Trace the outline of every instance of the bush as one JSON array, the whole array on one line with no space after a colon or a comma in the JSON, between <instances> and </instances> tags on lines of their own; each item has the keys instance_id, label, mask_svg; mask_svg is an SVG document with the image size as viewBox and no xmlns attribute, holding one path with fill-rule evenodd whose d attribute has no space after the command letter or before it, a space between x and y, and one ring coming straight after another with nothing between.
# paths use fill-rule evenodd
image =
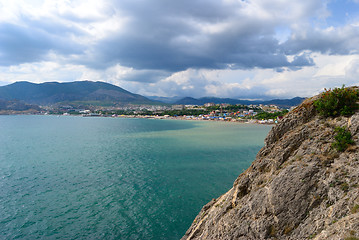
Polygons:
<instances>
[{"instance_id":1,"label":"bush","mask_svg":"<svg viewBox=\"0 0 359 240\"><path fill-rule=\"evenodd\" d=\"M332 147L337 150L341 152L345 151L349 145L354 144L354 142L352 139L351 133L344 127L336 127L335 130L336 134L337 133L334 138L335 138L335 140L332 144Z\"/></svg>"},{"instance_id":2,"label":"bush","mask_svg":"<svg viewBox=\"0 0 359 240\"><path fill-rule=\"evenodd\" d=\"M359 205L357 204L351 209L351 213L354 214L358 212L359 212Z\"/></svg>"},{"instance_id":3,"label":"bush","mask_svg":"<svg viewBox=\"0 0 359 240\"><path fill-rule=\"evenodd\" d=\"M273 113L265 112L261 112L254 116L256 117L253 118L258 119L274 119L278 117L279 116L283 116L285 115L290 111L286 110L281 110L283 111Z\"/></svg>"},{"instance_id":4,"label":"bush","mask_svg":"<svg viewBox=\"0 0 359 240\"><path fill-rule=\"evenodd\" d=\"M320 99L314 101L314 105L319 113L321 115L325 117L336 117L341 115L344 116L349 116L353 114L356 109L358 109L358 103L357 105L358 97L358 91L352 88L345 88L343 84L342 88L334 88L333 90L329 89L329 90L325 89L325 91Z\"/></svg>"}]
</instances>

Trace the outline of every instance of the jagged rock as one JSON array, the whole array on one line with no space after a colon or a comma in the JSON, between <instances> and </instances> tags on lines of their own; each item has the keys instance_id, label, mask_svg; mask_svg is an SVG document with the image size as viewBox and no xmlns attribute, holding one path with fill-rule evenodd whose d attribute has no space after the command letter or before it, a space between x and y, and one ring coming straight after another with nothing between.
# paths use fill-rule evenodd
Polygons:
<instances>
[{"instance_id":1,"label":"jagged rock","mask_svg":"<svg viewBox=\"0 0 359 240\"><path fill-rule=\"evenodd\" d=\"M350 117L324 118L317 115L313 103L320 95L305 101L285 117L282 122L272 128L265 141L265 146L260 150L251 166L236 179L232 188L228 192L204 206L182 239L330 239L359 239L359 153L356 146L359 145L359 112ZM334 140L334 130L335 126L347 126L352 135L355 145L349 147L345 152L339 153L332 149L331 145Z\"/></svg>"}]
</instances>

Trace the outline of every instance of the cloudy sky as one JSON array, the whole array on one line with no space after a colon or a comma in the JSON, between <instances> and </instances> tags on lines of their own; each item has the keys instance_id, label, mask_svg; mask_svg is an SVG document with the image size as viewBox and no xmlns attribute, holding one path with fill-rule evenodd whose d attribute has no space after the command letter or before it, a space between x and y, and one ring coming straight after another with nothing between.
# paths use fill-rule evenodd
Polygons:
<instances>
[{"instance_id":1,"label":"cloudy sky","mask_svg":"<svg viewBox=\"0 0 359 240\"><path fill-rule=\"evenodd\" d=\"M347 86L359 84L359 0L184 0L178 1L162 0L0 0L0 85L4 85L17 81L45 82L52 81L65 82L79 80L105 81L142 95L203 97L210 96L254 99L263 98L289 98L297 96L309 96L319 92L325 87Z\"/></svg>"}]
</instances>

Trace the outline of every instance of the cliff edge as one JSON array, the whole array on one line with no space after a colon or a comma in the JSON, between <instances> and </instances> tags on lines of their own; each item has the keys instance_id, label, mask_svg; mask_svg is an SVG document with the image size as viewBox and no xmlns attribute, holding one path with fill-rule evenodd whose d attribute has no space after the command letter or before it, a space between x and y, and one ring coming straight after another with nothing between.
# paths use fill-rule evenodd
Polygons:
<instances>
[{"instance_id":1,"label":"cliff edge","mask_svg":"<svg viewBox=\"0 0 359 240\"><path fill-rule=\"evenodd\" d=\"M359 111L348 117L323 117L318 114L312 102L322 96L318 96L305 100L302 104L292 111L277 125L272 128L265 140L265 146L260 150L251 166L236 179L233 186L228 192L204 206L182 239L308 239L359 239L359 152L357 146L359 146ZM336 127L344 127L350 131L354 143L342 152L333 149L333 145Z\"/></svg>"}]
</instances>

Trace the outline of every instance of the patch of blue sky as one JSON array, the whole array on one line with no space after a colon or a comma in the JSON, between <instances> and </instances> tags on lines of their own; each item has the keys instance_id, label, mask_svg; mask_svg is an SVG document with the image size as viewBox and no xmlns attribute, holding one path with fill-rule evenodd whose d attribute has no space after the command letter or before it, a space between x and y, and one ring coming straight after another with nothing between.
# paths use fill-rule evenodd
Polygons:
<instances>
[{"instance_id":1,"label":"patch of blue sky","mask_svg":"<svg viewBox=\"0 0 359 240\"><path fill-rule=\"evenodd\" d=\"M291 29L288 27L284 26L280 26L275 28L275 37L278 41L280 45L281 44L287 41L290 37L291 33Z\"/></svg>"},{"instance_id":2,"label":"patch of blue sky","mask_svg":"<svg viewBox=\"0 0 359 240\"><path fill-rule=\"evenodd\" d=\"M343 26L349 23L359 20L359 1L357 0L330 0L327 6L330 13L330 14L326 20L327 25L330 26L338 27Z\"/></svg>"}]
</instances>

